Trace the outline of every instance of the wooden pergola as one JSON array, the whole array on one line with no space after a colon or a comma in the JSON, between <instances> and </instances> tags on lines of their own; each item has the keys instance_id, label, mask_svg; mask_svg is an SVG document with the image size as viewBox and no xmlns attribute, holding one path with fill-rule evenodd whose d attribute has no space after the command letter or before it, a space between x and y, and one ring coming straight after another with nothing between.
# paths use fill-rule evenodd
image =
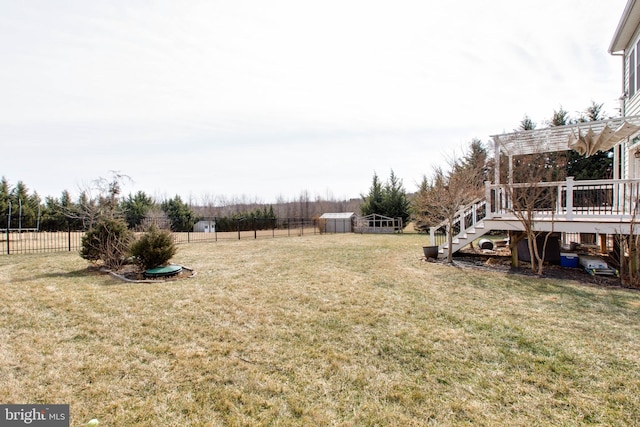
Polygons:
<instances>
[{"instance_id":1,"label":"wooden pergola","mask_svg":"<svg viewBox=\"0 0 640 427\"><path fill-rule=\"evenodd\" d=\"M558 126L538 130L520 131L491 136L494 142L495 169L494 184L500 184L500 155L508 156L509 171L508 176L511 184L513 175L513 157L528 154L574 150L581 154L588 156L592 155L598 151L607 151L640 130L640 116L629 116L626 117ZM617 149L614 153L614 164L619 164L621 160L620 153ZM619 168L614 168L614 179L620 179Z\"/></svg>"}]
</instances>

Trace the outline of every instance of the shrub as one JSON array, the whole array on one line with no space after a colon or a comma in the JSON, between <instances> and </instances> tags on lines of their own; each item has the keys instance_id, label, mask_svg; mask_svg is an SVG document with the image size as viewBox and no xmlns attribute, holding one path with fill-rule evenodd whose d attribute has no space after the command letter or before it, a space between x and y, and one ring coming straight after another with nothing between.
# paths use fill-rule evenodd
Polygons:
<instances>
[{"instance_id":1,"label":"shrub","mask_svg":"<svg viewBox=\"0 0 640 427\"><path fill-rule=\"evenodd\" d=\"M125 263L129 252L129 246L132 240L132 233L128 230L126 222L121 219L110 218L100 220L91 228L87 232L82 238L80 254L81 257L95 263L102 261L106 267L113 269L118 269Z\"/></svg>"},{"instance_id":2,"label":"shrub","mask_svg":"<svg viewBox=\"0 0 640 427\"><path fill-rule=\"evenodd\" d=\"M159 230L156 226L152 225L139 239L132 244L130 250L131 254L135 259L137 264L145 270L167 264L170 259L176 254L177 248L173 240L171 233L165 230Z\"/></svg>"}]
</instances>

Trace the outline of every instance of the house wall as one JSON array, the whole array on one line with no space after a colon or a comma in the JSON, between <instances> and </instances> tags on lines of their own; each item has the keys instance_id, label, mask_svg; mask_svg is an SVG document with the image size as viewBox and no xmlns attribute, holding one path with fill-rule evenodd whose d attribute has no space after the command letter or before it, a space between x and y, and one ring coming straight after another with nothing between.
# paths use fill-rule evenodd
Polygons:
<instances>
[{"instance_id":1,"label":"house wall","mask_svg":"<svg viewBox=\"0 0 640 427\"><path fill-rule=\"evenodd\" d=\"M634 36L624 52L624 70L623 91L628 97L626 98L624 116L636 115L640 114L640 84L640 75L637 74L640 69L638 65L638 60L640 56L637 51L639 46L640 38L640 33L639 28L636 28ZM630 79L632 68L635 73L635 88L632 88L630 84ZM633 63L634 67L630 67Z\"/></svg>"},{"instance_id":2,"label":"house wall","mask_svg":"<svg viewBox=\"0 0 640 427\"><path fill-rule=\"evenodd\" d=\"M625 50L623 88L623 92L627 94L627 98L624 104L624 116L640 115L640 26L638 26L630 43ZM620 177L628 179L640 178L640 158L635 157L635 152L640 149L640 133L632 136L622 143L620 153ZM632 94L630 83L631 67L632 63L635 67L635 87Z\"/></svg>"}]
</instances>

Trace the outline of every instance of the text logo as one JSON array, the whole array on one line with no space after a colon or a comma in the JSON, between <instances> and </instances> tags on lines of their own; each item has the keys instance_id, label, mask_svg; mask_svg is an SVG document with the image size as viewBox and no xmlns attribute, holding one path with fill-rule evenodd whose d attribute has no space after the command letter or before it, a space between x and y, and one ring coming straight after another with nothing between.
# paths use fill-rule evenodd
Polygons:
<instances>
[{"instance_id":1,"label":"text logo","mask_svg":"<svg viewBox=\"0 0 640 427\"><path fill-rule=\"evenodd\" d=\"M42 405L24 404L11 404L9 405L0 405L0 427L32 426L39 427L69 427L69 404Z\"/></svg>"}]
</instances>

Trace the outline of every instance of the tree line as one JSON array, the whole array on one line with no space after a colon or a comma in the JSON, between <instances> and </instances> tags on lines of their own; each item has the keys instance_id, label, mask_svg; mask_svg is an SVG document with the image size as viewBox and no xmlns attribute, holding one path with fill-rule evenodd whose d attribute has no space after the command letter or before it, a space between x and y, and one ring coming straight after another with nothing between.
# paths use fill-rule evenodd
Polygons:
<instances>
[{"instance_id":1,"label":"tree line","mask_svg":"<svg viewBox=\"0 0 640 427\"><path fill-rule=\"evenodd\" d=\"M273 228L277 219L296 218L314 218L325 212L359 211L360 199L338 200L332 198L324 199L317 196L313 198L305 191L292 201L279 197L275 204L265 204L257 200L248 200L244 197L228 199L214 199L207 195L200 203L192 200L186 203L179 195L159 201L142 191L122 196L122 188L129 177L115 172L110 178L99 178L82 188L78 197L73 199L69 191L64 190L59 197L46 196L43 201L37 192L31 192L24 182L20 181L13 187L4 176L0 181L0 229L37 229L45 231L90 230L101 217L121 217L129 229L142 231L152 224L178 232L192 231L195 223L200 220L215 218L217 231L230 231Z\"/></svg>"},{"instance_id":2,"label":"tree line","mask_svg":"<svg viewBox=\"0 0 640 427\"><path fill-rule=\"evenodd\" d=\"M443 210L444 200L449 199L459 205L470 197L480 197L482 181L491 177L492 166L485 143L473 138L464 157L451 160L446 166L436 168L429 177L425 174L415 193L407 193L400 178L392 170L387 181L382 182L375 171L369 192L356 199L337 200L331 196L313 198L305 190L294 201L279 197L275 204L266 204L245 198L223 199L205 196L200 203L191 200L187 204L179 195L158 202L142 191L123 197L121 193L122 185L129 177L115 172L111 178L99 178L81 192L75 201L65 189L59 198L47 196L43 202L36 192L31 192L21 180L12 188L4 176L0 182L0 213L6 215L8 228L36 228L47 231L74 229L88 230L104 212L112 212L122 217L130 229L140 230L153 223L178 231L191 231L198 220L216 218L216 229L220 231L235 231L240 227L254 227L253 222L257 219L266 224L276 218L314 218L326 212L353 212L365 216L373 213L393 218L402 218L404 224L413 221L419 232L442 221L447 215ZM612 159L608 152L585 157L572 150L561 153L544 153L539 161L546 165L554 165L555 180L573 176L577 179L599 179L611 177ZM543 122L548 126L559 126L587 121L602 120L605 116L601 104L593 103L575 118L561 107L554 111L550 119ZM516 130L533 130L538 125L526 114ZM466 194L452 194L458 176L465 176L461 184ZM524 160L515 158L516 166ZM447 190L451 194L441 194Z\"/></svg>"}]
</instances>

